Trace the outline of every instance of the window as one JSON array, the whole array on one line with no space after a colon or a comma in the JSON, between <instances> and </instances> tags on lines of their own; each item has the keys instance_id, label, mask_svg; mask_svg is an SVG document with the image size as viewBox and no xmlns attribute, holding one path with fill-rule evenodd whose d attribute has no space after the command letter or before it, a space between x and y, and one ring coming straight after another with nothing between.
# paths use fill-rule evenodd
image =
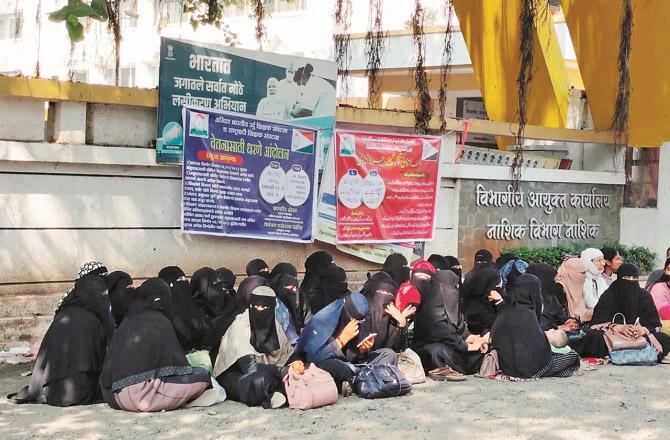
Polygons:
<instances>
[{"instance_id":1,"label":"window","mask_svg":"<svg viewBox=\"0 0 670 440\"><path fill-rule=\"evenodd\" d=\"M281 0L265 0L265 8L268 14L298 11L306 9L306 0L295 0L291 1Z\"/></svg>"},{"instance_id":2,"label":"window","mask_svg":"<svg viewBox=\"0 0 670 440\"><path fill-rule=\"evenodd\" d=\"M119 74L119 86L126 87L135 87L135 67L121 67ZM105 84L111 85L115 85L115 68L105 70Z\"/></svg>"},{"instance_id":3,"label":"window","mask_svg":"<svg viewBox=\"0 0 670 440\"><path fill-rule=\"evenodd\" d=\"M155 24L162 26L181 23L186 19L186 15L183 11L183 0L154 0L154 10L156 11L155 20Z\"/></svg>"},{"instance_id":4,"label":"window","mask_svg":"<svg viewBox=\"0 0 670 440\"><path fill-rule=\"evenodd\" d=\"M137 22L139 16L137 8L137 0L123 0L121 7L121 28L124 29L133 28L137 26Z\"/></svg>"},{"instance_id":5,"label":"window","mask_svg":"<svg viewBox=\"0 0 670 440\"><path fill-rule=\"evenodd\" d=\"M4 40L17 38L21 38L21 14L17 12L18 13L6 14L0 15L0 40Z\"/></svg>"},{"instance_id":6,"label":"window","mask_svg":"<svg viewBox=\"0 0 670 440\"><path fill-rule=\"evenodd\" d=\"M87 83L88 83L88 75L89 77L88 71L75 71L74 77L74 81L78 82Z\"/></svg>"},{"instance_id":7,"label":"window","mask_svg":"<svg viewBox=\"0 0 670 440\"><path fill-rule=\"evenodd\" d=\"M626 160L631 164L631 172L630 181L625 192L624 206L628 207L647 208L653 208L657 207L658 187L660 148L628 148Z\"/></svg>"}]
</instances>

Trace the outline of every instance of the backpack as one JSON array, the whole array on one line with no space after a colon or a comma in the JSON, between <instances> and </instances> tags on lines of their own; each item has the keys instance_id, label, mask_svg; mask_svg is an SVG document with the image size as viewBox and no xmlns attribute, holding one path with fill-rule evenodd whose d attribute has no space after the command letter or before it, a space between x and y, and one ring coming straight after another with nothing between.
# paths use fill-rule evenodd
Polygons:
<instances>
[{"instance_id":1,"label":"backpack","mask_svg":"<svg viewBox=\"0 0 670 440\"><path fill-rule=\"evenodd\" d=\"M354 388L358 396L369 399L382 398L400 396L409 393L413 386L397 366L389 364L366 364L359 367L359 371L355 377L353 383Z\"/></svg>"}]
</instances>

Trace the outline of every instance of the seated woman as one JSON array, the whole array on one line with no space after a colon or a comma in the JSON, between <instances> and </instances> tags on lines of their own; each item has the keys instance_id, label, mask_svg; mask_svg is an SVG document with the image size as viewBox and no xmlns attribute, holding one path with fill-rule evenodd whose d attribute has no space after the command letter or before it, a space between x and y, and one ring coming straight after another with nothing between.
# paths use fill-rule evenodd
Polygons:
<instances>
[{"instance_id":1,"label":"seated woman","mask_svg":"<svg viewBox=\"0 0 670 440\"><path fill-rule=\"evenodd\" d=\"M114 318L116 327L118 327L127 313L129 305L132 300L134 294L134 290L132 287L133 281L128 273L120 271L116 271L109 274L106 279L106 284L110 301L112 313Z\"/></svg>"},{"instance_id":2,"label":"seated woman","mask_svg":"<svg viewBox=\"0 0 670 440\"><path fill-rule=\"evenodd\" d=\"M498 269L486 268L471 273L471 276L467 277L461 288L460 294L463 307L463 312L469 332L473 334L483 335L489 332L496 318L498 309L503 304L502 289L502 280Z\"/></svg>"},{"instance_id":3,"label":"seated woman","mask_svg":"<svg viewBox=\"0 0 670 440\"><path fill-rule=\"evenodd\" d=\"M268 264L264 260L260 259L254 259L248 262L245 269L247 276L261 276L267 279L270 275L270 270Z\"/></svg>"},{"instance_id":4,"label":"seated woman","mask_svg":"<svg viewBox=\"0 0 670 440\"><path fill-rule=\"evenodd\" d=\"M342 395L346 397L352 394L352 383L357 369L354 364L372 363L387 364L397 364L397 355L393 350L386 348L372 350L374 339L369 333L363 324L368 311L368 305L364 296L359 293L350 293L331 303L312 317L310 321L301 333L296 350L308 362L317 364L316 366L329 372L334 379Z\"/></svg>"},{"instance_id":5,"label":"seated woman","mask_svg":"<svg viewBox=\"0 0 670 440\"><path fill-rule=\"evenodd\" d=\"M587 307L584 295L584 286L587 279L587 266L582 259L575 257L570 257L564 261L558 269L555 279L555 281L563 287L563 293L569 316L579 319L582 322L588 322L592 319L593 310Z\"/></svg>"},{"instance_id":6,"label":"seated woman","mask_svg":"<svg viewBox=\"0 0 670 440\"><path fill-rule=\"evenodd\" d=\"M171 292L171 307L172 313L171 320L174 330L183 349L187 352L196 349L205 347L205 338L211 326L211 319L196 303L197 296L192 295L192 287L186 279L184 272L177 266L164 267L157 276L169 285ZM208 268L204 268L194 272L192 284L200 285L202 274L213 270Z\"/></svg>"},{"instance_id":7,"label":"seated woman","mask_svg":"<svg viewBox=\"0 0 670 440\"><path fill-rule=\"evenodd\" d=\"M562 286L555 281L557 275L557 271L553 266L543 263L532 264L527 268L527 273L535 276L540 280L541 286L542 310L540 324L544 331L555 329L567 331L580 329L575 319L570 318L566 311L559 301L562 291Z\"/></svg>"},{"instance_id":8,"label":"seated woman","mask_svg":"<svg viewBox=\"0 0 670 440\"><path fill-rule=\"evenodd\" d=\"M316 313L322 306L322 301L323 293L321 290L321 277L333 263L333 257L328 252L322 251L316 251L307 258L304 263L305 271L303 279L300 285L300 294L302 298L306 298L310 307L312 314Z\"/></svg>"},{"instance_id":9,"label":"seated woman","mask_svg":"<svg viewBox=\"0 0 670 440\"><path fill-rule=\"evenodd\" d=\"M613 248L609 247L604 247L600 250L603 254L605 264L603 272L601 276L608 288L616 279L617 277L617 272L619 268L623 262L623 259L617 250Z\"/></svg>"},{"instance_id":10,"label":"seated woman","mask_svg":"<svg viewBox=\"0 0 670 440\"><path fill-rule=\"evenodd\" d=\"M659 314L660 319L665 320L670 320L670 258L668 258L665 263L663 273L654 284L652 284L649 290L653 299L655 305Z\"/></svg>"},{"instance_id":11,"label":"seated woman","mask_svg":"<svg viewBox=\"0 0 670 440\"><path fill-rule=\"evenodd\" d=\"M311 316L311 314L306 299L300 296L299 287L299 283L296 277L289 274L279 274L271 279L270 287L274 290L279 301L285 306L290 315L291 322L295 330L299 333Z\"/></svg>"},{"instance_id":12,"label":"seated woman","mask_svg":"<svg viewBox=\"0 0 670 440\"><path fill-rule=\"evenodd\" d=\"M349 293L347 276L344 269L332 263L327 269L322 272L319 281L320 284L318 289L312 291L313 295L309 300L312 313L316 313L334 301L343 297Z\"/></svg>"},{"instance_id":13,"label":"seated woman","mask_svg":"<svg viewBox=\"0 0 670 440\"><path fill-rule=\"evenodd\" d=\"M465 379L464 374L473 374L479 370L483 357L482 350L487 351L486 339L470 334L459 306L458 276L450 270L438 270L434 276L432 284L428 294L423 296L415 319L413 348L421 358L424 369L436 380L460 381Z\"/></svg>"},{"instance_id":14,"label":"seated woman","mask_svg":"<svg viewBox=\"0 0 670 440\"><path fill-rule=\"evenodd\" d=\"M361 292L365 296L368 303L368 313L365 320L370 326L369 330L376 335L372 349L390 348L396 352L400 352L406 349L408 344L407 331L408 319L415 311L415 307L407 308L402 312L395 306L394 301L398 286L391 276L385 272L380 272L373 275L365 284Z\"/></svg>"},{"instance_id":15,"label":"seated woman","mask_svg":"<svg viewBox=\"0 0 670 440\"><path fill-rule=\"evenodd\" d=\"M294 340L290 340L277 318L276 312L277 302L274 291L269 286L258 286L251 292L247 310L237 316L222 338L215 364L213 374L222 385L231 400L242 402L249 406L262 406L266 408L278 408L287 401L283 395L282 368L287 364L293 353Z\"/></svg>"},{"instance_id":16,"label":"seated woman","mask_svg":"<svg viewBox=\"0 0 670 440\"><path fill-rule=\"evenodd\" d=\"M661 325L658 313L651 296L648 292L639 286L639 271L633 264L625 263L618 269L617 278L602 296L594 310L591 325L611 322L617 313L623 314L626 320L625 330L635 337L653 335L660 344L662 349L658 356L660 362L670 351L670 336L660 333ZM590 329L583 340L573 346L582 357L598 357L603 358L609 355L609 351L604 339L602 330ZM639 320L640 327L633 326Z\"/></svg>"},{"instance_id":17,"label":"seated woman","mask_svg":"<svg viewBox=\"0 0 670 440\"><path fill-rule=\"evenodd\" d=\"M410 274L410 269L408 265L408 262L405 256L401 254L394 253L387 257L382 267L382 271L388 273L398 285L400 285L409 280Z\"/></svg>"},{"instance_id":18,"label":"seated woman","mask_svg":"<svg viewBox=\"0 0 670 440\"><path fill-rule=\"evenodd\" d=\"M521 378L570 377L579 367L580 363L578 354L570 349L567 353L553 353L551 346L544 332L541 328L538 319L539 312L537 308L542 306L536 299L540 289L540 281L534 276L525 274L518 277L509 286L507 303L501 308L491 330L491 345L497 351L501 369L504 375Z\"/></svg>"},{"instance_id":19,"label":"seated woman","mask_svg":"<svg viewBox=\"0 0 670 440\"><path fill-rule=\"evenodd\" d=\"M586 278L583 289L585 302L587 308L592 310L598 302L600 297L608 287L607 281L602 276L605 266L605 261L603 253L599 250L594 248L586 248L580 255L580 257L587 267Z\"/></svg>"},{"instance_id":20,"label":"seated woman","mask_svg":"<svg viewBox=\"0 0 670 440\"><path fill-rule=\"evenodd\" d=\"M111 317L109 313L109 302L105 281L97 275L84 275L76 281L74 288L62 302L41 344L31 378L30 384L16 394L7 397L15 403L44 403L54 406L69 406L96 403L100 397L98 382L106 349L106 328Z\"/></svg>"},{"instance_id":21,"label":"seated woman","mask_svg":"<svg viewBox=\"0 0 670 440\"><path fill-rule=\"evenodd\" d=\"M166 282L158 278L153 278L144 282L135 292L135 299L130 305L128 314L118 329L107 354L100 380L101 391L104 399L112 408L135 412L151 412L176 409L200 395L211 384L209 373L204 369L190 366L170 321L172 304L170 288Z\"/></svg>"}]
</instances>

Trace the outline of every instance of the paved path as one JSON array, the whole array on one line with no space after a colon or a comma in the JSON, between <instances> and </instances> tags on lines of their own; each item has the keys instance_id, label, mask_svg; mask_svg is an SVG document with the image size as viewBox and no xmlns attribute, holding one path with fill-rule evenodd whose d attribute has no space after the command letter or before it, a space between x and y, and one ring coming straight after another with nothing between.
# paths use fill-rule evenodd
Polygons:
<instances>
[{"instance_id":1,"label":"paved path","mask_svg":"<svg viewBox=\"0 0 670 440\"><path fill-rule=\"evenodd\" d=\"M551 440L576 439L670 439L670 364L651 367L622 367L608 366L567 379L549 379L528 383L506 383L474 378L462 383L428 383L416 387L410 396L372 401L353 397L341 400L334 406L303 412L286 409L264 410L228 401L211 408L181 410L169 413L137 414L115 411L103 404L63 409L40 405L15 405L8 403L4 397L9 392L18 390L27 380L19 375L31 367L25 366L0 367L0 439L46 438L51 439L160 439L260 438L299 439L305 437L331 439L505 439L510 438Z\"/></svg>"}]
</instances>

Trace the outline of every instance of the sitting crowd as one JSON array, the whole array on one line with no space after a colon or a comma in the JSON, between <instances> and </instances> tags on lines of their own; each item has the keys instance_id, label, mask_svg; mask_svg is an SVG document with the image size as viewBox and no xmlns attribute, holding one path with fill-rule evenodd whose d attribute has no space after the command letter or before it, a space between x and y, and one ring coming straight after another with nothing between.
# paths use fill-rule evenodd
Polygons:
<instances>
[{"instance_id":1,"label":"sitting crowd","mask_svg":"<svg viewBox=\"0 0 670 440\"><path fill-rule=\"evenodd\" d=\"M287 403L287 376L299 377L309 371L325 371L343 397L360 391L356 385L365 366L397 365L399 357L412 353L416 363L432 380L463 381L470 375L493 378L497 376L518 380L571 376L580 366L580 358L607 358L622 347L644 348L652 352L654 363L664 361L670 350L670 336L662 332L662 320L670 320L670 257L662 270L652 273L645 289L640 287L638 268L623 261L616 250L588 248L578 256L566 256L558 269L546 264L528 264L510 253L496 258L485 248L475 253L473 270L463 276L461 263L455 257L435 255L411 264L401 254L390 254L379 273L370 274L359 293L350 291L346 271L335 264L329 252L317 251L306 259L302 283L293 264L282 262L271 268L260 258L246 264L246 278L237 285L235 273L228 269L199 268L189 279L179 267L170 266L136 286L128 273L111 271L96 261L82 267L72 289L63 296L39 350L29 385L9 397L15 403L45 403L56 407L105 402L115 409L144 412L178 409L204 397L207 391L224 390L226 398L252 406L279 408Z\"/></svg>"}]
</instances>

